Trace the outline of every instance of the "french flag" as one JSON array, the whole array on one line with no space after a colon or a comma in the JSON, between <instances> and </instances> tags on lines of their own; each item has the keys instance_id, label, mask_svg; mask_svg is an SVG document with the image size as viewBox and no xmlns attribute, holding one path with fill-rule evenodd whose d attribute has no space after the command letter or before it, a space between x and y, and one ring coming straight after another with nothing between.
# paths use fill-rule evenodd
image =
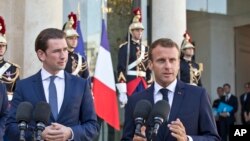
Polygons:
<instances>
[{"instance_id":1,"label":"french flag","mask_svg":"<svg viewBox=\"0 0 250 141\"><path fill-rule=\"evenodd\" d=\"M93 88L94 102L97 115L101 118L111 126L117 130L120 130L119 115L118 109L118 105L116 93L115 82L112 64L110 50L104 19L102 21L102 27L101 44L99 48L99 52L97 58L95 72L93 79Z\"/></svg>"},{"instance_id":2,"label":"french flag","mask_svg":"<svg viewBox=\"0 0 250 141\"><path fill-rule=\"evenodd\" d=\"M77 47L74 49L74 52L76 52L80 54L82 56L87 60L86 57L85 49L83 37L81 30L80 21L79 19L77 22L77 25L76 30L79 35Z\"/></svg>"}]
</instances>

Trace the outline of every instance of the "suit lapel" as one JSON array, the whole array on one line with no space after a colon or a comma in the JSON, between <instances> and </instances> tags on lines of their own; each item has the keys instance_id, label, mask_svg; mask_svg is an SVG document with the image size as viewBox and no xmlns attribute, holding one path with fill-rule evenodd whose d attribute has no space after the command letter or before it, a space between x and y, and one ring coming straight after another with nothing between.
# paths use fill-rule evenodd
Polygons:
<instances>
[{"instance_id":1,"label":"suit lapel","mask_svg":"<svg viewBox=\"0 0 250 141\"><path fill-rule=\"evenodd\" d=\"M147 89L146 90L146 94L145 98L149 101L150 101L153 106L154 102L154 83Z\"/></svg>"},{"instance_id":2,"label":"suit lapel","mask_svg":"<svg viewBox=\"0 0 250 141\"><path fill-rule=\"evenodd\" d=\"M184 97L184 93L185 94L183 90L184 86L184 83L180 81L177 81L177 85L176 86L173 100L169 116L168 123L170 123L172 121L176 120L178 112L180 111L181 105ZM169 130L167 130L166 136L169 136Z\"/></svg>"},{"instance_id":3,"label":"suit lapel","mask_svg":"<svg viewBox=\"0 0 250 141\"><path fill-rule=\"evenodd\" d=\"M35 93L38 98L39 101L45 101L46 103L46 101L43 85L41 75L41 71L40 71L35 75L35 79L33 81L34 83Z\"/></svg>"},{"instance_id":4,"label":"suit lapel","mask_svg":"<svg viewBox=\"0 0 250 141\"><path fill-rule=\"evenodd\" d=\"M64 108L65 110L67 106L71 101L70 98L71 100L70 96L71 98L71 94L73 91L72 87L74 84L74 82L72 82L72 78L69 74L65 72L65 89L63 102L58 115L58 121L61 115L63 115Z\"/></svg>"}]
</instances>

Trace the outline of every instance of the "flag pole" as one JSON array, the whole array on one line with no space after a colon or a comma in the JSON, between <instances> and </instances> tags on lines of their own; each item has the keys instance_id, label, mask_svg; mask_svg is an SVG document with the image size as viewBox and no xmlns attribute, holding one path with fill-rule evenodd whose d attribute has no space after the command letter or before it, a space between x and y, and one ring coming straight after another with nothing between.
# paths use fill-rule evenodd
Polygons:
<instances>
[{"instance_id":1,"label":"flag pole","mask_svg":"<svg viewBox=\"0 0 250 141\"><path fill-rule=\"evenodd\" d=\"M102 25L102 23L103 21L102 20L104 20L104 13L105 13L104 0L101 0L101 4L102 6L101 6L101 15L102 15L101 24ZM101 130L102 129L102 141L104 141L105 140L105 136L104 135L105 132L104 131L105 129L104 127L105 124L104 124L104 120L102 120ZM102 29L102 31L101 31L101 36L100 37L102 38L102 31L104 30ZM101 26L102 27L102 26Z\"/></svg>"}]
</instances>

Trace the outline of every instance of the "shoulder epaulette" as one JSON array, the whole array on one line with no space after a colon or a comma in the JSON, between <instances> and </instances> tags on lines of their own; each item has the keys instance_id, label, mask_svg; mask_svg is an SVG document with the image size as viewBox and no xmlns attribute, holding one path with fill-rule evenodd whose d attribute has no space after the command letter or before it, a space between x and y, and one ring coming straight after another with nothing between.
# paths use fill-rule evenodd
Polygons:
<instances>
[{"instance_id":1,"label":"shoulder epaulette","mask_svg":"<svg viewBox=\"0 0 250 141\"><path fill-rule=\"evenodd\" d=\"M14 66L18 68L21 68L18 64L10 62L11 61L5 61L7 62Z\"/></svg>"},{"instance_id":2,"label":"shoulder epaulette","mask_svg":"<svg viewBox=\"0 0 250 141\"><path fill-rule=\"evenodd\" d=\"M118 47L120 48L124 46L124 45L128 43L127 41L123 43Z\"/></svg>"}]
</instances>

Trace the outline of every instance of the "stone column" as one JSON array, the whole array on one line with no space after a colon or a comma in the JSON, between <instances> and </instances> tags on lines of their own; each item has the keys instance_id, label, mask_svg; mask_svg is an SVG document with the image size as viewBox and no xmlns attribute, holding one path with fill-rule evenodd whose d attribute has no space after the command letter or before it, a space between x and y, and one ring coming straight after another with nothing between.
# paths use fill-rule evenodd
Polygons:
<instances>
[{"instance_id":1,"label":"stone column","mask_svg":"<svg viewBox=\"0 0 250 141\"><path fill-rule=\"evenodd\" d=\"M186 30L186 1L184 0L152 0L152 41L153 41L159 38L170 38L174 40L178 45L180 45L182 40L183 40L183 34Z\"/></svg>"},{"instance_id":2,"label":"stone column","mask_svg":"<svg viewBox=\"0 0 250 141\"><path fill-rule=\"evenodd\" d=\"M28 0L18 1L20 0L10 1L0 0L0 15L5 19L6 27L6 33L8 44L8 49L5 55L5 59L17 64L21 67L21 72L20 77L23 78L31 75L38 71L41 67L41 63L38 59L35 52L35 39L39 32L46 28L50 27L62 29L63 1L59 0Z\"/></svg>"},{"instance_id":3,"label":"stone column","mask_svg":"<svg viewBox=\"0 0 250 141\"><path fill-rule=\"evenodd\" d=\"M34 47L36 37L43 29L48 28L57 28L62 29L63 22L62 24L63 19L62 14L63 16L63 1L59 0L52 0L54 1L48 0L26 0L25 2L24 9L25 7L24 16L24 29L23 27L24 36L22 37L24 42L23 47L23 64L22 68L24 77L28 76L36 72L40 69L41 65L41 63L37 57L35 51L35 45Z\"/></svg>"}]
</instances>

